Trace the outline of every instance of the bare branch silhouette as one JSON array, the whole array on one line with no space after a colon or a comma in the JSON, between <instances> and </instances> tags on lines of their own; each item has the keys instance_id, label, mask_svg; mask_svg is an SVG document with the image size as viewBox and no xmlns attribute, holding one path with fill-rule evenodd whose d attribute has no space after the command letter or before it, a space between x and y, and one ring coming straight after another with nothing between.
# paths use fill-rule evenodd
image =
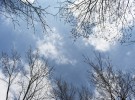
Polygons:
<instances>
[{"instance_id":1,"label":"bare branch silhouette","mask_svg":"<svg viewBox=\"0 0 135 100\"><path fill-rule=\"evenodd\" d=\"M48 28L49 30L50 28L46 20L46 16L48 15L52 15L51 13L47 12L47 9L48 7L43 8L41 5L40 6L36 0L34 2L30 2L30 0L1 0L0 3L0 15L2 15L6 17L11 19L14 24L19 24L19 20L21 19L25 21L23 22L26 22L28 27L31 26L33 26L31 27L35 30L34 31L36 30L35 23L35 22L39 22L40 23L42 27L44 32L47 32Z\"/></svg>"},{"instance_id":2,"label":"bare branch silhouette","mask_svg":"<svg viewBox=\"0 0 135 100\"><path fill-rule=\"evenodd\" d=\"M1 80L5 82L6 82L7 86L6 100L11 100L10 96L9 98L9 93L12 95L11 90L11 86L13 90L15 90L14 87L17 88L15 92L16 94L12 96L13 99L14 100L16 97L16 100L50 100L47 98L51 98L49 96L49 92L51 88L51 86L49 82L49 80L51 77L52 70L53 68L49 66L46 60L39 55L38 50L36 51L34 51L31 49L30 48L26 54L26 66L25 64L20 62L20 58L21 59L17 52L13 52L10 58L6 53L2 53L1 62L1 67L6 78Z\"/></svg>"},{"instance_id":3,"label":"bare branch silhouette","mask_svg":"<svg viewBox=\"0 0 135 100\"><path fill-rule=\"evenodd\" d=\"M65 81L64 81L60 78L61 79L56 79L55 83L56 85L56 87L54 87L53 92L55 100L75 100L76 91L75 87L72 87L74 86L70 84Z\"/></svg>"},{"instance_id":4,"label":"bare branch silhouette","mask_svg":"<svg viewBox=\"0 0 135 100\"><path fill-rule=\"evenodd\" d=\"M91 61L90 59L86 57L85 59L86 63L92 68L89 71L89 75L90 81L95 87L99 95L98 97L95 97L99 100L103 100L101 99L108 100L130 100L134 98L135 94L134 95L135 87L135 78L132 76L135 74L131 73L126 73L122 71L117 71L113 70L113 66L109 60L105 58L101 58L103 57L99 54L98 56L96 53L96 63L95 61Z\"/></svg>"},{"instance_id":5,"label":"bare branch silhouette","mask_svg":"<svg viewBox=\"0 0 135 100\"><path fill-rule=\"evenodd\" d=\"M113 40L117 40L121 42L122 43L127 41L125 40L129 40L132 36L132 32L131 31L134 26L134 17L135 19L134 12L134 1L130 0L90 0L65 0L64 2L60 2L60 8L59 12L62 18L64 18L66 22L71 23L72 27L73 25L72 33L73 37L77 38L81 36L87 38L96 31L96 33L95 37L97 37L96 35L98 34L98 37L102 38L103 38L108 41L104 32L107 28L108 29L107 31L108 35L112 35L111 31L115 28L116 32L123 32L123 34L118 34L120 35L119 37L123 36L123 39L117 39L119 35L115 35L112 39ZM113 25L110 30L106 27L108 27L108 23L109 25ZM96 29L94 32L93 28L96 27L97 27L98 31ZM129 20L130 18L130 22Z\"/></svg>"}]
</instances>

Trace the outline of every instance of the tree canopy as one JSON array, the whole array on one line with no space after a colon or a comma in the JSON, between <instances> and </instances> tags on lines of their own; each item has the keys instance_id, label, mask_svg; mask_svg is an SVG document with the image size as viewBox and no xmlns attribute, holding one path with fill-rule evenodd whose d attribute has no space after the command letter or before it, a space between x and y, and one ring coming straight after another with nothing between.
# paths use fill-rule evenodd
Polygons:
<instances>
[{"instance_id":1,"label":"tree canopy","mask_svg":"<svg viewBox=\"0 0 135 100\"><path fill-rule=\"evenodd\" d=\"M132 34L131 30L133 29L134 25L134 14L135 7L134 9L135 2L132 0L90 0L64 0L66 1L59 3L61 4L60 9L61 15L65 20L67 22L71 23L73 26L72 33L75 38L77 38L81 36L88 38L91 34L95 34L95 37L99 38L103 38L107 41L112 40L120 41L122 43L127 41L131 38ZM111 39L106 38L111 35ZM115 34L116 33L118 34Z\"/></svg>"},{"instance_id":2,"label":"tree canopy","mask_svg":"<svg viewBox=\"0 0 135 100\"><path fill-rule=\"evenodd\" d=\"M44 32L46 32L49 27L48 23L46 21L46 15L50 14L51 13L47 12L47 8L49 7L44 7L40 5L39 4L37 0L1 0L0 3L0 15L1 15L7 18L10 18L14 24L20 24L19 21L21 19L25 21L23 22L26 22L28 26L31 26L34 30L34 32L36 28L35 27L35 22L39 22L41 26L42 27Z\"/></svg>"},{"instance_id":3,"label":"tree canopy","mask_svg":"<svg viewBox=\"0 0 135 100\"><path fill-rule=\"evenodd\" d=\"M134 8L135 2L132 0L83 0L65 0L62 2L60 2L60 9L59 14L60 14L62 18L64 18L66 22L71 23L72 27L73 27L71 32L74 38L82 37L87 38L91 36L92 35L96 38L102 38L107 41L119 41L123 43L127 41L132 41L132 30L134 26L134 12L135 6ZM39 4L37 0L1 0L0 3L0 15L3 15L8 18L11 18L13 22L19 24L19 19L23 19L24 21L28 23L26 24L32 26L35 32L35 22L39 22L45 32L50 28L47 22L46 16L49 14L52 15L51 12L46 11L48 7L44 7Z\"/></svg>"}]
</instances>

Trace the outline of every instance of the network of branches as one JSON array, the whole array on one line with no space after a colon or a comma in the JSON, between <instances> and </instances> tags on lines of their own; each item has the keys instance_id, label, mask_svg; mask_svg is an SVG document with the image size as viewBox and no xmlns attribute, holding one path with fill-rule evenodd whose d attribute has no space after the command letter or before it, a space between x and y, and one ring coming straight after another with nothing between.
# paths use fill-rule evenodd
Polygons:
<instances>
[{"instance_id":1,"label":"network of branches","mask_svg":"<svg viewBox=\"0 0 135 100\"><path fill-rule=\"evenodd\" d=\"M89 75L89 78L91 85L92 83L94 87L95 85L96 92L98 95L94 97L97 100L133 100L135 96L135 81L134 72L124 72L121 70L114 70L114 67L111 62L108 58L104 58L100 55L102 54L96 54L96 58L95 61L90 60L89 57L85 57L85 62L90 66L90 70L88 71Z\"/></svg>"},{"instance_id":2,"label":"network of branches","mask_svg":"<svg viewBox=\"0 0 135 100\"><path fill-rule=\"evenodd\" d=\"M43 8L43 7L39 5L38 1L34 0L36 1L32 2L29 0L0 0L0 15L6 17L6 18L10 18L12 20L13 24L17 24L20 25L19 21L20 19L25 20L23 21L27 23L27 27L31 26L34 30L34 33L36 29L35 26L35 22L39 22L40 23L42 27L44 32L47 32L48 27L49 28L48 24L46 20L46 15L50 14L51 13L47 12L47 8L49 7Z\"/></svg>"},{"instance_id":3,"label":"network of branches","mask_svg":"<svg viewBox=\"0 0 135 100\"><path fill-rule=\"evenodd\" d=\"M103 38L108 41L106 37L106 35L104 35L104 32L108 34L109 35L114 34L110 31L114 30L118 30L115 32L123 32L123 34L118 34L112 37L112 40L117 40L123 42L130 39L131 35L132 35L130 31L131 31L134 25L134 4L135 4L134 0L93 0L67 0L63 2L60 2L60 13L61 17L65 19L65 21L71 23L73 26L72 33L75 38L77 38L81 36L88 38L91 34L96 32L97 34L94 36L97 37ZM118 39L123 35L124 38ZM97 27L95 30L93 29L96 27ZM110 24L110 28L109 26Z\"/></svg>"},{"instance_id":4,"label":"network of branches","mask_svg":"<svg viewBox=\"0 0 135 100\"><path fill-rule=\"evenodd\" d=\"M88 79L89 85L87 86L83 86L77 87L74 85L66 81L66 79L60 78L55 77L57 78L52 77L52 73L53 69L47 62L44 58L39 55L39 51L34 51L30 48L26 53L26 62L22 64L22 60L20 55L14 50L13 50L11 54L9 54L2 52L1 54L0 63L0 67L2 72L0 78L0 83L4 82L5 84L6 89L0 91L5 92L5 98L1 98L4 100L133 100L135 96L135 80L134 73L129 72L131 73L124 72L121 70L114 70L114 67L109 59L105 59L107 58L101 56L101 54L95 54L96 59L92 60L88 57L85 56L85 61L89 66L88 75Z\"/></svg>"},{"instance_id":5,"label":"network of branches","mask_svg":"<svg viewBox=\"0 0 135 100\"><path fill-rule=\"evenodd\" d=\"M71 23L72 27L73 27L71 32L73 36L75 39L81 36L87 38L92 35L96 38L102 38L107 41L119 41L123 43L127 41L132 41L132 30L134 26L134 6L135 2L132 0L82 0L64 0L64 2L60 2L60 13L61 17L65 19L65 21ZM36 27L35 26L36 22L40 23L42 27L44 32L47 32L48 29L51 30L47 22L46 16L49 15L53 15L49 12L47 12L47 7L44 8L40 5L39 5L38 1L31 2L30 0L1 0L0 3L0 15L4 16L11 19L14 24L16 23L19 24L19 22L20 18L21 19L28 23L27 24L28 28L32 27L34 29L34 33L36 31Z\"/></svg>"},{"instance_id":6,"label":"network of branches","mask_svg":"<svg viewBox=\"0 0 135 100\"><path fill-rule=\"evenodd\" d=\"M48 62L40 55L38 50L32 51L34 50L30 49L26 53L25 60L27 60L23 62L21 57L18 52L13 50L9 56L7 53L2 52L0 58L0 64L1 72L0 81L5 83L7 87L6 86L6 90L5 100L130 100L134 99L135 95L135 78L133 73L127 73L120 70L114 70L112 65L109 59L102 58L101 54L95 54L96 58L93 62L89 57L85 57L85 62L89 65L90 69L88 72L89 81L89 85L95 87L94 91L90 88L83 86L80 89L60 78L54 79L51 80L52 72L53 68L49 66ZM64 17L67 22L72 23L73 27L72 33L75 38L82 36L88 38L94 31L92 30L96 27L100 28L99 29L98 34L94 36L99 37L106 39L105 35L99 34L104 32L108 24L114 25L118 32L119 28L125 32L119 35L124 36L123 40L119 40L123 42L127 40L132 36L128 30L126 33L126 28L131 30L134 25L134 1L130 0L125 1L123 0L77 0L73 1L67 0L61 3L60 12L61 16ZM12 19L13 23L19 23L19 19L25 20L27 23L27 25L31 25L35 31L35 22L40 22L45 32L49 27L45 19L46 15L51 14L46 11L47 7L43 9L40 5L39 7L37 0L33 3L27 0L0 0L0 15L7 17ZM115 36L111 39L117 40L117 36ZM110 35L110 29L107 34ZM50 80L52 83L51 85Z\"/></svg>"},{"instance_id":7,"label":"network of branches","mask_svg":"<svg viewBox=\"0 0 135 100\"><path fill-rule=\"evenodd\" d=\"M2 92L6 91L6 93L5 98L1 98L4 100L4 99L7 100L47 100L45 99L49 97L48 96L47 92L49 87L48 80L51 75L52 71L52 67L49 67L49 66L46 60L42 59L39 55L38 51L35 51L35 54L34 51L31 49L30 48L26 54L26 61L24 65L21 58L21 56L16 52L18 51L12 50L14 51L10 54L9 54L2 52L0 60L0 67L3 73L4 77L1 77L2 75L0 77L0 80L4 82L6 84L7 88L7 89L2 91Z\"/></svg>"}]
</instances>

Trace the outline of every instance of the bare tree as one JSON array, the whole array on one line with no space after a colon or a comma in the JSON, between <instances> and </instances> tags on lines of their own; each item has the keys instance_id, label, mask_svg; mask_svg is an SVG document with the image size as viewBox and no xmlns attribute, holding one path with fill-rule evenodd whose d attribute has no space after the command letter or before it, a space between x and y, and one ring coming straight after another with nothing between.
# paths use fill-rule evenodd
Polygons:
<instances>
[{"instance_id":1,"label":"bare tree","mask_svg":"<svg viewBox=\"0 0 135 100\"><path fill-rule=\"evenodd\" d=\"M90 89L83 86L82 86L81 90L80 88L78 92L79 100L92 100L93 98L92 90L91 92Z\"/></svg>"},{"instance_id":2,"label":"bare tree","mask_svg":"<svg viewBox=\"0 0 135 100\"><path fill-rule=\"evenodd\" d=\"M134 90L135 92L135 81L134 74L132 73L125 73L121 71L117 71L113 70L113 67L111 63L108 59L103 59L100 54L98 55L96 55L96 62L92 61L87 57L85 59L86 63L93 69L90 69L89 74L90 82L95 85L95 87L99 95L96 98L99 100L129 100L133 99L135 95Z\"/></svg>"},{"instance_id":3,"label":"bare tree","mask_svg":"<svg viewBox=\"0 0 135 100\"><path fill-rule=\"evenodd\" d=\"M74 86L70 84L65 81L64 81L60 78L61 79L56 79L55 83L56 87L53 88L54 99L57 100L75 100L76 90Z\"/></svg>"},{"instance_id":4,"label":"bare tree","mask_svg":"<svg viewBox=\"0 0 135 100\"><path fill-rule=\"evenodd\" d=\"M69 83L65 81L60 78L56 78L58 79L55 79L53 87L53 93L52 91L53 97L54 99L57 100L92 100L93 98L93 94L91 90L90 92L90 89L83 86L81 87L82 86L78 87L78 88Z\"/></svg>"},{"instance_id":5,"label":"bare tree","mask_svg":"<svg viewBox=\"0 0 135 100\"><path fill-rule=\"evenodd\" d=\"M29 27L30 24L33 28L35 32L35 22L40 22L43 29L43 31L47 31L47 30L49 27L46 21L46 15L50 14L51 15L48 11L47 13L47 9L48 7L43 8L41 5L40 6L36 0L35 1L33 0L35 2L31 2L31 0L1 0L0 3L0 16L2 15L6 17L11 19L14 24L17 24L15 23L19 24L19 20L21 19L25 21Z\"/></svg>"},{"instance_id":6,"label":"bare tree","mask_svg":"<svg viewBox=\"0 0 135 100\"><path fill-rule=\"evenodd\" d=\"M52 69L53 68L49 69L49 65L48 64L45 60L40 58L38 51L37 50L34 54L33 51L29 50L27 53L26 57L28 62L28 74L25 75L27 81L25 82L24 80L22 84L21 83L22 88L22 92L21 90L19 98L22 94L22 100L41 100L48 99L46 93L44 93L48 91L47 89L50 87L47 87L47 81L48 81L47 79L51 73Z\"/></svg>"},{"instance_id":7,"label":"bare tree","mask_svg":"<svg viewBox=\"0 0 135 100\"><path fill-rule=\"evenodd\" d=\"M60 2L60 14L64 19L65 17L66 22L72 23L73 26L72 33L75 38L82 36L85 37L89 37L89 35L93 33L93 27L95 27L96 26L99 31L96 32L102 33L104 34L98 34L102 36L98 36L107 40L106 37L103 32L105 31L106 27L108 27L108 24L112 24L113 25L112 29L115 28L115 29L118 28L117 31L118 31L124 30L123 35L124 33L124 37L122 41L121 39L121 42L125 42L125 40L129 40L132 35L130 31L129 33L129 28L130 30L133 28L134 24L134 4L135 4L133 0L94 0L65 0L64 2ZM108 35L110 35L112 30L108 30ZM111 39L117 39L117 34L116 36ZM130 23L129 20L128 20L130 17ZM119 30L119 26L121 29ZM95 37L97 37L96 35L98 35L96 34ZM113 32L112 34L114 34ZM122 35L121 33L120 35Z\"/></svg>"},{"instance_id":8,"label":"bare tree","mask_svg":"<svg viewBox=\"0 0 135 100\"><path fill-rule=\"evenodd\" d=\"M2 70L4 74L7 78L7 81L6 79L2 79L3 81L7 83L6 98L6 100L8 100L9 96L9 92L12 84L13 84L15 79L16 79L17 76L20 71L20 66L19 65L20 61L20 57L16 51L13 51L11 57L9 57L9 55L5 53L2 53L2 56L0 60Z\"/></svg>"},{"instance_id":9,"label":"bare tree","mask_svg":"<svg viewBox=\"0 0 135 100\"><path fill-rule=\"evenodd\" d=\"M27 53L26 56L26 62L22 64L22 62L19 66L20 57L17 52L12 53L12 55L10 58L7 54L3 53L2 52L1 64L0 64L3 70L3 72L6 77L5 79L1 79L7 83L7 89L6 100L11 100L11 97L9 97L9 93L11 94L13 99L20 100L50 100L49 93L49 92L51 88L49 81L50 75L51 77L52 67L50 67L45 59L41 58L38 52L39 51L35 51L35 52L30 49ZM15 95L14 95L11 93L10 93L11 87L12 87L13 91L15 88ZM15 85L14 87L13 87L11 86Z\"/></svg>"}]
</instances>

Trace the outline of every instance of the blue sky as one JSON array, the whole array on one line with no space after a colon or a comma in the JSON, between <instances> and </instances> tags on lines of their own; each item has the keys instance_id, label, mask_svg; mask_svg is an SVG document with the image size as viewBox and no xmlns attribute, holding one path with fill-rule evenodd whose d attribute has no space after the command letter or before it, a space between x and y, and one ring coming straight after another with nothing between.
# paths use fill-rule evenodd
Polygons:
<instances>
[{"instance_id":1,"label":"blue sky","mask_svg":"<svg viewBox=\"0 0 135 100\"><path fill-rule=\"evenodd\" d=\"M130 45L121 45L118 41L113 44L109 42L107 42L102 39L98 39L92 38L92 40L90 41L83 38L79 38L76 42L74 42L70 32L71 28L70 24L64 24L64 23L63 19L59 20L59 16L55 17L49 15L46 19L48 23L53 31L54 32L48 32L47 34L43 33L38 22L36 25L37 30L34 34L32 29L27 29L26 24L26 23L20 20L20 26L16 26L14 29L12 22L8 19L1 17L0 22L0 52L3 51L9 52L12 48L15 48L22 56L25 52L31 45L33 48L38 48L40 51L41 55L43 55L48 59L50 64L54 66L55 70L54 73L54 77L58 77L60 76L66 80L73 83L73 84L80 85L87 85L87 80L86 75L87 77L87 71L89 67L84 63L84 59L82 55L86 55L93 59L94 55L93 51L99 52L106 56L109 56L112 61L113 65L115 65L115 68L126 70L129 70L134 69L135 63L134 58L135 60L135 48L134 44ZM54 0L46 1L48 0L41 0L43 6L44 5L54 5L47 10L50 12L52 11L54 13L58 10L55 7L59 6L56 4L57 0L54 3Z\"/></svg>"}]
</instances>

